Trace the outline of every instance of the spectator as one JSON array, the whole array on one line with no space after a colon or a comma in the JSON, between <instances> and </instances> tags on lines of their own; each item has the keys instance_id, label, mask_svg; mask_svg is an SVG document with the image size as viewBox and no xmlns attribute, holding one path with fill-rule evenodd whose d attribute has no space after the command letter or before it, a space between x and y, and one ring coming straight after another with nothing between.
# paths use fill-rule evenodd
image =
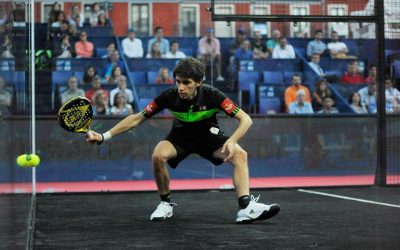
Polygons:
<instances>
[{"instance_id":1,"label":"spectator","mask_svg":"<svg viewBox=\"0 0 400 250\"><path fill-rule=\"evenodd\" d=\"M96 26L99 27L103 27L110 26L110 22L108 18L107 19L105 13L102 13L98 15L98 21Z\"/></svg>"},{"instance_id":2,"label":"spectator","mask_svg":"<svg viewBox=\"0 0 400 250\"><path fill-rule=\"evenodd\" d=\"M111 74L112 69L116 66L118 66L121 68L122 72L123 75L124 73L124 69L123 71L124 66L123 62L120 59L119 54L120 53L116 50L112 52L110 56L110 60L109 63L107 63L104 69L105 74L104 76L106 80L108 80Z\"/></svg>"},{"instance_id":3,"label":"spectator","mask_svg":"<svg viewBox=\"0 0 400 250\"><path fill-rule=\"evenodd\" d=\"M4 37L4 39L3 43L0 48L0 58L14 58L14 56L12 52L12 42L10 37L7 33Z\"/></svg>"},{"instance_id":4,"label":"spectator","mask_svg":"<svg viewBox=\"0 0 400 250\"><path fill-rule=\"evenodd\" d=\"M169 42L167 39L163 38L163 28L159 26L154 29L154 37L148 41L148 46L147 44L148 52L149 53L150 53L152 48L153 43L158 42L160 48L161 54L165 55L168 51L169 53L169 46L170 48Z\"/></svg>"},{"instance_id":5,"label":"spectator","mask_svg":"<svg viewBox=\"0 0 400 250\"><path fill-rule=\"evenodd\" d=\"M306 54L310 59L313 54L318 54L321 56L323 56L327 48L326 44L322 41L322 39L323 35L322 30L316 30L314 33L314 40L309 42L307 46L307 50Z\"/></svg>"},{"instance_id":6,"label":"spectator","mask_svg":"<svg viewBox=\"0 0 400 250\"><path fill-rule=\"evenodd\" d=\"M109 115L110 112L108 104L108 99L104 91L100 89L100 90L95 91L93 95L93 114L96 115Z\"/></svg>"},{"instance_id":7,"label":"spectator","mask_svg":"<svg viewBox=\"0 0 400 250\"><path fill-rule=\"evenodd\" d=\"M79 38L80 40L75 43L76 58L89 58L93 57L94 51L94 47L93 43L88 41L87 38L87 34L85 31L81 32Z\"/></svg>"},{"instance_id":8,"label":"spectator","mask_svg":"<svg viewBox=\"0 0 400 250\"><path fill-rule=\"evenodd\" d=\"M368 71L368 76L364 79L364 83L367 83L368 84L372 82L376 82L377 68L375 64L371 64L370 66L369 64Z\"/></svg>"},{"instance_id":9,"label":"spectator","mask_svg":"<svg viewBox=\"0 0 400 250\"><path fill-rule=\"evenodd\" d=\"M109 91L102 87L101 84L101 79L100 77L96 75L96 77L95 75L91 84L93 86L85 92L85 96L95 105L94 98L94 93L99 90L102 90L104 93L108 102L109 96Z\"/></svg>"},{"instance_id":10,"label":"spectator","mask_svg":"<svg viewBox=\"0 0 400 250\"><path fill-rule=\"evenodd\" d=\"M229 49L230 55L232 59L233 59L237 50L238 49L240 48L243 42L243 41L248 40L247 35L247 34L244 28L240 28L237 33L237 35L235 39L231 42Z\"/></svg>"},{"instance_id":11,"label":"spectator","mask_svg":"<svg viewBox=\"0 0 400 250\"><path fill-rule=\"evenodd\" d=\"M321 78L325 77L325 75L324 71L321 67L319 63L320 63L320 55L315 53L311 56L311 60L308 64L314 72L320 76Z\"/></svg>"},{"instance_id":12,"label":"spectator","mask_svg":"<svg viewBox=\"0 0 400 250\"><path fill-rule=\"evenodd\" d=\"M341 79L341 83L346 84L359 84L364 83L364 79L360 73L359 72L359 68L357 62L358 61L353 61L348 64L348 70L345 75L343 75Z\"/></svg>"},{"instance_id":13,"label":"spectator","mask_svg":"<svg viewBox=\"0 0 400 250\"><path fill-rule=\"evenodd\" d=\"M1 76L0 78L0 117L3 116L9 116L10 114L10 108L12 104L12 94L8 92L5 88L6 87L6 83L4 79Z\"/></svg>"},{"instance_id":14,"label":"spectator","mask_svg":"<svg viewBox=\"0 0 400 250\"><path fill-rule=\"evenodd\" d=\"M88 66L85 71L83 77L82 81L84 85L85 84L91 84L95 76L99 76L98 75L96 68L93 66Z\"/></svg>"},{"instance_id":15,"label":"spectator","mask_svg":"<svg viewBox=\"0 0 400 250\"><path fill-rule=\"evenodd\" d=\"M112 85L117 85L118 83L118 78L123 75L122 72L122 68L121 70L120 66L116 65L117 66L114 66L111 72L111 74L109 78L108 79L108 83Z\"/></svg>"},{"instance_id":16,"label":"spectator","mask_svg":"<svg viewBox=\"0 0 400 250\"><path fill-rule=\"evenodd\" d=\"M333 101L333 97L330 90L328 88L327 83L325 79L321 79L317 81L316 88L313 94L312 99L312 103L313 109L317 111L321 109L323 105L323 99L326 97L330 97Z\"/></svg>"},{"instance_id":17,"label":"spectator","mask_svg":"<svg viewBox=\"0 0 400 250\"><path fill-rule=\"evenodd\" d=\"M120 93L116 93L114 98L114 102L110 112L111 112L112 115L120 115L127 116L133 114L133 110L131 104L128 104L126 101L126 96Z\"/></svg>"},{"instance_id":18,"label":"spectator","mask_svg":"<svg viewBox=\"0 0 400 250\"><path fill-rule=\"evenodd\" d=\"M158 42L154 42L151 47L150 52L147 53L146 58L163 58L164 56L161 52L160 47L160 43Z\"/></svg>"},{"instance_id":19,"label":"spectator","mask_svg":"<svg viewBox=\"0 0 400 250\"><path fill-rule=\"evenodd\" d=\"M165 58L174 59L181 59L186 57L186 55L181 51L179 51L179 43L177 41L173 41L171 44L170 51L166 53Z\"/></svg>"},{"instance_id":20,"label":"spectator","mask_svg":"<svg viewBox=\"0 0 400 250\"><path fill-rule=\"evenodd\" d=\"M362 114L368 113L368 111L365 106L361 103L361 98L359 93L355 92L353 92L349 97L349 101L348 99L351 108L355 113Z\"/></svg>"},{"instance_id":21,"label":"spectator","mask_svg":"<svg viewBox=\"0 0 400 250\"><path fill-rule=\"evenodd\" d=\"M66 20L66 18L64 12L61 11L59 12L58 13L55 21L51 23L51 28L54 29L61 29L62 25L64 24L68 24Z\"/></svg>"},{"instance_id":22,"label":"spectator","mask_svg":"<svg viewBox=\"0 0 400 250\"><path fill-rule=\"evenodd\" d=\"M48 23L50 26L53 22L57 21L58 17L60 12L62 12L62 8L61 3L57 2L55 2L52 6L52 7L49 13L48 19Z\"/></svg>"},{"instance_id":23,"label":"spectator","mask_svg":"<svg viewBox=\"0 0 400 250\"><path fill-rule=\"evenodd\" d=\"M71 8L70 13L67 18L69 25L77 27L83 27L84 17L83 13L80 11L79 6L75 4Z\"/></svg>"},{"instance_id":24,"label":"spectator","mask_svg":"<svg viewBox=\"0 0 400 250\"><path fill-rule=\"evenodd\" d=\"M250 48L250 41L248 40L244 40L241 45L236 51L234 55L234 59L236 60L237 63L239 60L246 60L253 59L253 53Z\"/></svg>"},{"instance_id":25,"label":"spectator","mask_svg":"<svg viewBox=\"0 0 400 250\"><path fill-rule=\"evenodd\" d=\"M133 103L134 99L132 90L131 90L127 88L126 78L125 76L121 76L117 79L118 85L118 87L110 91L110 103L114 104L114 98L116 94L116 93L120 93L124 95L127 102L128 103Z\"/></svg>"},{"instance_id":26,"label":"spectator","mask_svg":"<svg viewBox=\"0 0 400 250\"><path fill-rule=\"evenodd\" d=\"M294 59L295 57L295 52L293 46L288 44L286 39L285 37L281 37L280 39L279 37L279 45L275 47L272 53L272 58L275 59Z\"/></svg>"},{"instance_id":27,"label":"spectator","mask_svg":"<svg viewBox=\"0 0 400 250\"><path fill-rule=\"evenodd\" d=\"M67 35L63 35L61 38L60 43L56 44L55 48L54 49L54 56L58 58L69 58L73 57L74 53L73 48L70 44L69 41L69 36Z\"/></svg>"},{"instance_id":28,"label":"spectator","mask_svg":"<svg viewBox=\"0 0 400 250\"><path fill-rule=\"evenodd\" d=\"M126 38L122 40L122 48L125 55L129 58L142 58L144 55L143 47L142 42L139 38L136 38L136 33L134 29L128 29L128 34Z\"/></svg>"},{"instance_id":29,"label":"spectator","mask_svg":"<svg viewBox=\"0 0 400 250\"><path fill-rule=\"evenodd\" d=\"M111 54L115 51L116 51L116 47L114 42L111 42L107 45L106 50L106 54L101 55L97 55L97 56L101 56L101 58L109 59L111 58Z\"/></svg>"},{"instance_id":30,"label":"spectator","mask_svg":"<svg viewBox=\"0 0 400 250\"><path fill-rule=\"evenodd\" d=\"M357 58L354 56L346 55L348 54L348 50L347 45L343 42L339 41L339 36L337 32L336 31L332 31L331 36L331 40L327 45L327 47L329 51L331 57L334 58L342 59L347 58Z\"/></svg>"},{"instance_id":31,"label":"spectator","mask_svg":"<svg viewBox=\"0 0 400 250\"><path fill-rule=\"evenodd\" d=\"M155 81L155 83L160 84L173 84L175 82L173 78L171 78L169 73L169 69L165 67L161 67L159 70L158 76Z\"/></svg>"},{"instance_id":32,"label":"spectator","mask_svg":"<svg viewBox=\"0 0 400 250\"><path fill-rule=\"evenodd\" d=\"M92 8L92 10L90 14L89 21L89 22L92 27L97 26L99 20L99 16L100 14L104 14L104 12L101 8L99 4L100 3L93 3Z\"/></svg>"},{"instance_id":33,"label":"spectator","mask_svg":"<svg viewBox=\"0 0 400 250\"><path fill-rule=\"evenodd\" d=\"M211 63L211 61L215 64L217 73L217 81L224 81L224 79L221 74L221 62L220 41L216 38L214 36L214 30L210 28L207 31L207 35L199 40L199 44L198 45L199 49L199 53L198 57L205 67Z\"/></svg>"},{"instance_id":34,"label":"spectator","mask_svg":"<svg viewBox=\"0 0 400 250\"><path fill-rule=\"evenodd\" d=\"M68 80L68 87L69 87L66 91L61 94L61 103L63 104L67 102L70 99L74 97L81 96L85 96L85 93L83 89L78 88L78 80L76 76L70 76Z\"/></svg>"},{"instance_id":35,"label":"spectator","mask_svg":"<svg viewBox=\"0 0 400 250\"><path fill-rule=\"evenodd\" d=\"M285 91L285 99L286 109L288 109L289 105L297 99L297 94L296 94L298 90L303 90L305 94L305 101L310 102L311 102L310 92L309 92L308 88L302 85L301 84L302 80L300 76L296 74L292 76L292 86L289 86Z\"/></svg>"},{"instance_id":36,"label":"spectator","mask_svg":"<svg viewBox=\"0 0 400 250\"><path fill-rule=\"evenodd\" d=\"M369 113L376 113L377 111L377 84L374 82L372 82L365 87L360 89L358 92L358 93L360 96L362 105L366 107Z\"/></svg>"},{"instance_id":37,"label":"spectator","mask_svg":"<svg viewBox=\"0 0 400 250\"><path fill-rule=\"evenodd\" d=\"M11 28L22 28L26 27L25 20L25 5L23 2L19 3L17 2L13 2L14 6L13 5L13 10L10 14L9 20L11 24Z\"/></svg>"},{"instance_id":38,"label":"spectator","mask_svg":"<svg viewBox=\"0 0 400 250\"><path fill-rule=\"evenodd\" d=\"M385 108L387 113L398 113L400 110L400 93L398 89L394 88L392 82L390 78L386 78L385 81L385 97L386 103Z\"/></svg>"},{"instance_id":39,"label":"spectator","mask_svg":"<svg viewBox=\"0 0 400 250\"><path fill-rule=\"evenodd\" d=\"M267 41L266 45L268 50L271 55L276 47L279 45L279 41L281 37L281 32L279 30L275 29L272 32L272 38Z\"/></svg>"},{"instance_id":40,"label":"spectator","mask_svg":"<svg viewBox=\"0 0 400 250\"><path fill-rule=\"evenodd\" d=\"M335 108L333 107L334 105L334 100L329 96L325 96L322 100L322 109L317 112L317 113L322 114L336 114L340 112Z\"/></svg>"},{"instance_id":41,"label":"spectator","mask_svg":"<svg viewBox=\"0 0 400 250\"><path fill-rule=\"evenodd\" d=\"M306 93L303 89L299 89L296 93L296 100L290 103L288 108L289 114L310 114L314 113L310 102L308 101L306 101Z\"/></svg>"},{"instance_id":42,"label":"spectator","mask_svg":"<svg viewBox=\"0 0 400 250\"><path fill-rule=\"evenodd\" d=\"M67 21L66 20L64 12L58 12L58 15L56 21L51 24L50 39L59 36L57 37L62 36L68 34L70 30L69 29L69 25Z\"/></svg>"},{"instance_id":43,"label":"spectator","mask_svg":"<svg viewBox=\"0 0 400 250\"><path fill-rule=\"evenodd\" d=\"M266 48L266 43L262 38L261 32L257 30L258 31L254 31L254 36L252 40L251 45L253 53L253 57L256 59L263 59L268 58L269 53L267 47Z\"/></svg>"}]
</instances>

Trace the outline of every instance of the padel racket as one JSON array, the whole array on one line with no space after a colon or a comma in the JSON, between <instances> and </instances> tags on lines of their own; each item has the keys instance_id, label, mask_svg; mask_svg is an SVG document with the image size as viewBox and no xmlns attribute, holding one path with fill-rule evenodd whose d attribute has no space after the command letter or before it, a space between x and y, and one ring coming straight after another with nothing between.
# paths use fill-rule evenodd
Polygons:
<instances>
[{"instance_id":1,"label":"padel racket","mask_svg":"<svg viewBox=\"0 0 400 250\"><path fill-rule=\"evenodd\" d=\"M90 129L90 125L92 121L93 115L93 109L90 100L85 97L79 96L70 99L60 108L57 115L58 121L61 127L68 131L72 132L81 133L87 133Z\"/></svg>"}]
</instances>

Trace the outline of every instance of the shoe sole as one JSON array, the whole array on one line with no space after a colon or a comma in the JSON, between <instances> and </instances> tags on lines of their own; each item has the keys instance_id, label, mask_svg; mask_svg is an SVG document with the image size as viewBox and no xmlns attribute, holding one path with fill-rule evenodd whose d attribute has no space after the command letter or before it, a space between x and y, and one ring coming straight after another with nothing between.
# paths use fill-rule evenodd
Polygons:
<instances>
[{"instance_id":1,"label":"shoe sole","mask_svg":"<svg viewBox=\"0 0 400 250\"><path fill-rule=\"evenodd\" d=\"M149 220L152 221L159 222L160 221L164 221L168 218L172 217L173 214L171 213L172 214L165 216L167 217L155 217Z\"/></svg>"},{"instance_id":2,"label":"shoe sole","mask_svg":"<svg viewBox=\"0 0 400 250\"><path fill-rule=\"evenodd\" d=\"M258 220L266 220L271 218L278 214L280 210L280 206L276 204L272 204L274 205L271 205L269 210L268 211L264 211L260 216L254 219L243 220L241 221L236 221L237 224L248 224Z\"/></svg>"}]
</instances>

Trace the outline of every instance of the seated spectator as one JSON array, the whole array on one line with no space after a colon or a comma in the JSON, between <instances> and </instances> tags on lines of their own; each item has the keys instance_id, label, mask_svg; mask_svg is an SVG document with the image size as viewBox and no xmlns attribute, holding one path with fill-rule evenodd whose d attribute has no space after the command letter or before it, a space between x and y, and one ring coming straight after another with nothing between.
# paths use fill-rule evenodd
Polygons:
<instances>
[{"instance_id":1,"label":"seated spectator","mask_svg":"<svg viewBox=\"0 0 400 250\"><path fill-rule=\"evenodd\" d=\"M115 51L116 51L116 47L114 42L110 42L107 46L106 49L107 53L105 55L101 55L101 59L102 58L109 59L111 58L111 54ZM100 56L100 55L96 55L99 56Z\"/></svg>"},{"instance_id":2,"label":"seated spectator","mask_svg":"<svg viewBox=\"0 0 400 250\"><path fill-rule=\"evenodd\" d=\"M108 18L107 19L105 13L102 13L98 15L98 21L96 26L99 27L103 27L110 26L110 22Z\"/></svg>"},{"instance_id":3,"label":"seated spectator","mask_svg":"<svg viewBox=\"0 0 400 250\"><path fill-rule=\"evenodd\" d=\"M164 55L169 52L169 46L170 48L169 41L163 37L163 28L159 26L154 28L154 37L149 40L147 45L148 51L148 53L151 53L151 51L153 43L158 42L159 44L160 52L163 56Z\"/></svg>"},{"instance_id":4,"label":"seated spectator","mask_svg":"<svg viewBox=\"0 0 400 250\"><path fill-rule=\"evenodd\" d=\"M254 31L254 35L251 43L251 47L253 52L253 57L256 59L263 59L268 58L269 54L269 52L266 46L266 42L262 39L262 36L260 31Z\"/></svg>"},{"instance_id":5,"label":"seated spectator","mask_svg":"<svg viewBox=\"0 0 400 250\"><path fill-rule=\"evenodd\" d=\"M60 2L56 2L51 6L51 10L49 12L48 20L48 24L50 25L54 22L56 22L58 18L58 15L61 11L62 13L62 7Z\"/></svg>"},{"instance_id":6,"label":"seated spectator","mask_svg":"<svg viewBox=\"0 0 400 250\"><path fill-rule=\"evenodd\" d=\"M309 42L307 46L307 50L306 53L309 58L314 54L319 54L320 56L324 56L324 54L327 48L326 44L322 41L322 39L323 35L322 30L316 30L314 33L314 40Z\"/></svg>"},{"instance_id":7,"label":"seated spectator","mask_svg":"<svg viewBox=\"0 0 400 250\"><path fill-rule=\"evenodd\" d=\"M120 115L127 116L133 114L133 110L131 104L128 104L126 101L126 96L120 93L116 93L114 98L114 102L112 107L111 108L110 113L113 115Z\"/></svg>"},{"instance_id":8,"label":"seated spectator","mask_svg":"<svg viewBox=\"0 0 400 250\"><path fill-rule=\"evenodd\" d=\"M83 27L84 17L83 13L80 10L79 5L75 4L71 7L70 12L69 16L68 14L67 20L69 24L69 25L77 27Z\"/></svg>"},{"instance_id":9,"label":"seated spectator","mask_svg":"<svg viewBox=\"0 0 400 250\"><path fill-rule=\"evenodd\" d=\"M354 92L349 96L349 104L351 108L355 113L362 114L368 113L368 111L366 107L361 103L361 98L359 94L360 93Z\"/></svg>"},{"instance_id":10,"label":"seated spectator","mask_svg":"<svg viewBox=\"0 0 400 250\"><path fill-rule=\"evenodd\" d=\"M284 37L280 37L282 38L279 38L279 42L278 46L275 47L272 53L272 58L275 59L294 59L295 57L295 52L293 46L288 44L287 41L288 40Z\"/></svg>"},{"instance_id":11,"label":"seated spectator","mask_svg":"<svg viewBox=\"0 0 400 250\"><path fill-rule=\"evenodd\" d=\"M0 78L0 117L5 116L9 116L10 114L10 108L12 104L12 94L8 92L5 88L6 87L6 83L5 81L1 76Z\"/></svg>"},{"instance_id":12,"label":"seated spectator","mask_svg":"<svg viewBox=\"0 0 400 250\"><path fill-rule=\"evenodd\" d=\"M146 58L163 58L164 56L161 52L160 47L160 43L158 42L154 42L151 47L150 52L147 53Z\"/></svg>"},{"instance_id":13,"label":"seated spectator","mask_svg":"<svg viewBox=\"0 0 400 250\"><path fill-rule=\"evenodd\" d=\"M101 8L99 4L100 3L93 3L92 8L92 10L90 14L89 21L89 22L92 27L97 26L99 19L99 15L104 14L104 12Z\"/></svg>"},{"instance_id":14,"label":"seated spectator","mask_svg":"<svg viewBox=\"0 0 400 250\"><path fill-rule=\"evenodd\" d=\"M84 30L82 33L81 31L79 38L80 40L75 43L75 47L76 55L77 58L89 58L93 57L94 53L94 47L93 43L87 40L87 34Z\"/></svg>"},{"instance_id":15,"label":"seated spectator","mask_svg":"<svg viewBox=\"0 0 400 250\"><path fill-rule=\"evenodd\" d=\"M60 29L64 23L67 23L68 24L66 20L66 18L64 12L60 11L59 13L58 11L57 19L53 22L51 24L51 28L54 29Z\"/></svg>"},{"instance_id":16,"label":"seated spectator","mask_svg":"<svg viewBox=\"0 0 400 250\"><path fill-rule=\"evenodd\" d=\"M325 96L322 101L322 109L317 112L317 113L322 114L336 114L340 112L335 108L333 107L334 105L334 100L329 96Z\"/></svg>"},{"instance_id":17,"label":"seated spectator","mask_svg":"<svg viewBox=\"0 0 400 250\"><path fill-rule=\"evenodd\" d=\"M296 99L295 101L290 103L288 109L288 113L291 114L310 114L314 113L310 102L308 101L306 101L306 93L303 89L299 89L296 93Z\"/></svg>"},{"instance_id":18,"label":"seated spectator","mask_svg":"<svg viewBox=\"0 0 400 250\"><path fill-rule=\"evenodd\" d=\"M122 40L122 48L125 55L129 58L142 58L144 55L143 47L142 42L139 38L136 38L136 34L135 30L129 28L128 33L128 34L126 38Z\"/></svg>"},{"instance_id":19,"label":"seated spectator","mask_svg":"<svg viewBox=\"0 0 400 250\"><path fill-rule=\"evenodd\" d=\"M224 79L221 74L221 62L220 41L216 38L214 36L214 30L210 28L207 31L207 35L200 39L198 44L199 52L198 59L202 62L204 66L210 65L211 60L216 67L217 75L217 81L223 81Z\"/></svg>"},{"instance_id":20,"label":"seated spectator","mask_svg":"<svg viewBox=\"0 0 400 250\"><path fill-rule=\"evenodd\" d=\"M100 90L95 91L95 92L93 95L93 114L96 115L108 115L110 112L108 104L108 99L104 91L100 89Z\"/></svg>"},{"instance_id":21,"label":"seated spectator","mask_svg":"<svg viewBox=\"0 0 400 250\"><path fill-rule=\"evenodd\" d=\"M325 74L323 69L321 68L320 63L320 55L315 53L311 56L311 60L308 64L314 72L318 74L321 78L325 77Z\"/></svg>"},{"instance_id":22,"label":"seated spectator","mask_svg":"<svg viewBox=\"0 0 400 250\"><path fill-rule=\"evenodd\" d=\"M58 58L69 58L73 57L74 53L74 49L73 48L70 44L69 39L69 35L63 35L61 38L60 43L56 44L54 50L54 56Z\"/></svg>"},{"instance_id":23,"label":"seated spectator","mask_svg":"<svg viewBox=\"0 0 400 250\"><path fill-rule=\"evenodd\" d=\"M237 63L240 60L248 60L253 59L253 53L250 48L250 41L248 40L244 40L241 45L236 51L234 55L234 58Z\"/></svg>"},{"instance_id":24,"label":"seated spectator","mask_svg":"<svg viewBox=\"0 0 400 250\"><path fill-rule=\"evenodd\" d=\"M399 113L400 111L400 93L398 89L394 88L392 82L390 78L386 78L385 81L385 97L386 103L385 108L387 113Z\"/></svg>"},{"instance_id":25,"label":"seated spectator","mask_svg":"<svg viewBox=\"0 0 400 250\"><path fill-rule=\"evenodd\" d=\"M237 32L237 34L235 38L230 44L229 48L230 60L231 65L233 62L236 51L240 48L243 42L243 41L248 40L247 35L247 34L244 28L240 28Z\"/></svg>"},{"instance_id":26,"label":"seated spectator","mask_svg":"<svg viewBox=\"0 0 400 250\"><path fill-rule=\"evenodd\" d=\"M169 73L169 69L165 67L161 67L159 70L158 76L155 81L155 83L160 84L173 84L175 82L173 78L170 77Z\"/></svg>"},{"instance_id":27,"label":"seated spectator","mask_svg":"<svg viewBox=\"0 0 400 250\"><path fill-rule=\"evenodd\" d=\"M99 90L102 90L104 93L108 102L109 96L109 91L102 87L101 84L101 79L100 77L96 75L96 77L95 75L91 84L93 86L85 92L85 96L91 101L94 106L95 104L94 99L93 97L95 92Z\"/></svg>"},{"instance_id":28,"label":"seated spectator","mask_svg":"<svg viewBox=\"0 0 400 250\"><path fill-rule=\"evenodd\" d=\"M122 70L120 66L116 65L117 66L114 66L111 72L111 74L109 78L108 79L108 83L112 85L117 85L118 83L118 78L123 75L122 72Z\"/></svg>"},{"instance_id":29,"label":"seated spectator","mask_svg":"<svg viewBox=\"0 0 400 250\"><path fill-rule=\"evenodd\" d=\"M50 36L50 40L51 39L55 37L60 37L64 35L69 34L70 30L68 29L70 28L68 23L66 20L64 12L58 12L57 20L51 24Z\"/></svg>"},{"instance_id":30,"label":"seated spectator","mask_svg":"<svg viewBox=\"0 0 400 250\"><path fill-rule=\"evenodd\" d=\"M348 55L348 50L347 45L343 42L339 41L339 36L337 32L336 31L332 31L331 36L331 40L327 45L331 58L343 59L352 58L357 58L354 56Z\"/></svg>"},{"instance_id":31,"label":"seated spectator","mask_svg":"<svg viewBox=\"0 0 400 250\"><path fill-rule=\"evenodd\" d=\"M122 71L122 74L124 74L124 65L122 61L120 59L119 54L120 53L116 50L112 52L110 56L110 60L109 63L107 63L104 69L105 74L104 76L107 81L109 77L110 77L112 69L116 66L119 66Z\"/></svg>"},{"instance_id":32,"label":"seated spectator","mask_svg":"<svg viewBox=\"0 0 400 250\"><path fill-rule=\"evenodd\" d=\"M279 30L275 29L272 32L272 38L267 41L266 45L268 50L270 54L272 54L274 49L279 45L279 41L281 37L281 32Z\"/></svg>"},{"instance_id":33,"label":"seated spectator","mask_svg":"<svg viewBox=\"0 0 400 250\"><path fill-rule=\"evenodd\" d=\"M83 76L82 83L85 84L91 84L95 76L99 76L98 75L96 68L93 66L88 66L85 71Z\"/></svg>"},{"instance_id":34,"label":"seated spectator","mask_svg":"<svg viewBox=\"0 0 400 250\"><path fill-rule=\"evenodd\" d=\"M364 79L360 73L359 71L359 67L356 60L352 62L350 62L348 66L348 70L345 75L343 75L341 79L341 83L346 84L359 84L364 83Z\"/></svg>"},{"instance_id":35,"label":"seated spectator","mask_svg":"<svg viewBox=\"0 0 400 250\"><path fill-rule=\"evenodd\" d=\"M364 83L367 83L368 84L372 82L376 82L377 68L375 64L371 64L370 66L369 64L368 71L368 76L364 79Z\"/></svg>"},{"instance_id":36,"label":"seated spectator","mask_svg":"<svg viewBox=\"0 0 400 250\"><path fill-rule=\"evenodd\" d=\"M172 41L171 44L170 50L165 56L165 58L172 59L181 59L186 57L186 55L181 51L179 51L179 43L176 41Z\"/></svg>"},{"instance_id":37,"label":"seated spectator","mask_svg":"<svg viewBox=\"0 0 400 250\"><path fill-rule=\"evenodd\" d=\"M4 40L0 48L0 58L14 58L14 56L12 52L12 42L10 37L7 33L4 37Z\"/></svg>"},{"instance_id":38,"label":"seated spectator","mask_svg":"<svg viewBox=\"0 0 400 250\"><path fill-rule=\"evenodd\" d=\"M133 103L134 99L132 90L131 90L127 88L126 78L125 76L121 76L117 79L118 83L118 87L110 91L110 103L114 103L115 94L120 93L124 95L127 102L128 103Z\"/></svg>"},{"instance_id":39,"label":"seated spectator","mask_svg":"<svg viewBox=\"0 0 400 250\"><path fill-rule=\"evenodd\" d=\"M78 80L76 76L70 76L68 80L68 86L69 88L61 94L61 103L63 104L67 102L70 99L74 97L81 96L85 96L85 93L83 89L78 88Z\"/></svg>"},{"instance_id":40,"label":"seated spectator","mask_svg":"<svg viewBox=\"0 0 400 250\"><path fill-rule=\"evenodd\" d=\"M317 111L321 109L323 105L323 100L325 97L329 97L333 100L334 100L331 92L328 88L327 83L325 79L321 79L317 81L316 88L313 94L312 99L312 103L313 109Z\"/></svg>"},{"instance_id":41,"label":"seated spectator","mask_svg":"<svg viewBox=\"0 0 400 250\"><path fill-rule=\"evenodd\" d=\"M311 102L310 92L309 92L308 88L302 85L301 84L302 80L300 76L296 74L292 76L292 85L285 89L285 99L286 109L288 109L289 105L297 99L297 94L296 94L298 90L303 90L305 94L305 101L310 102Z\"/></svg>"},{"instance_id":42,"label":"seated spectator","mask_svg":"<svg viewBox=\"0 0 400 250\"><path fill-rule=\"evenodd\" d=\"M366 107L369 113L376 113L377 111L377 84L374 82L372 82L365 87L358 90L358 94L360 95L362 105Z\"/></svg>"}]
</instances>

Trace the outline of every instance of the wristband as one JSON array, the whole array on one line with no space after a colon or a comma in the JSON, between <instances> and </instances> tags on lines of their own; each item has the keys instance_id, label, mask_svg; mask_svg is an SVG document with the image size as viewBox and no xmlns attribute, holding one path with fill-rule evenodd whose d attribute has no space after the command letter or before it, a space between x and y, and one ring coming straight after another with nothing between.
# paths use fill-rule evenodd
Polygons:
<instances>
[{"instance_id":1,"label":"wristband","mask_svg":"<svg viewBox=\"0 0 400 250\"><path fill-rule=\"evenodd\" d=\"M110 140L112 137L111 133L108 131L106 133L100 134L102 138L102 140L95 143L98 145L100 145L105 141Z\"/></svg>"}]
</instances>

